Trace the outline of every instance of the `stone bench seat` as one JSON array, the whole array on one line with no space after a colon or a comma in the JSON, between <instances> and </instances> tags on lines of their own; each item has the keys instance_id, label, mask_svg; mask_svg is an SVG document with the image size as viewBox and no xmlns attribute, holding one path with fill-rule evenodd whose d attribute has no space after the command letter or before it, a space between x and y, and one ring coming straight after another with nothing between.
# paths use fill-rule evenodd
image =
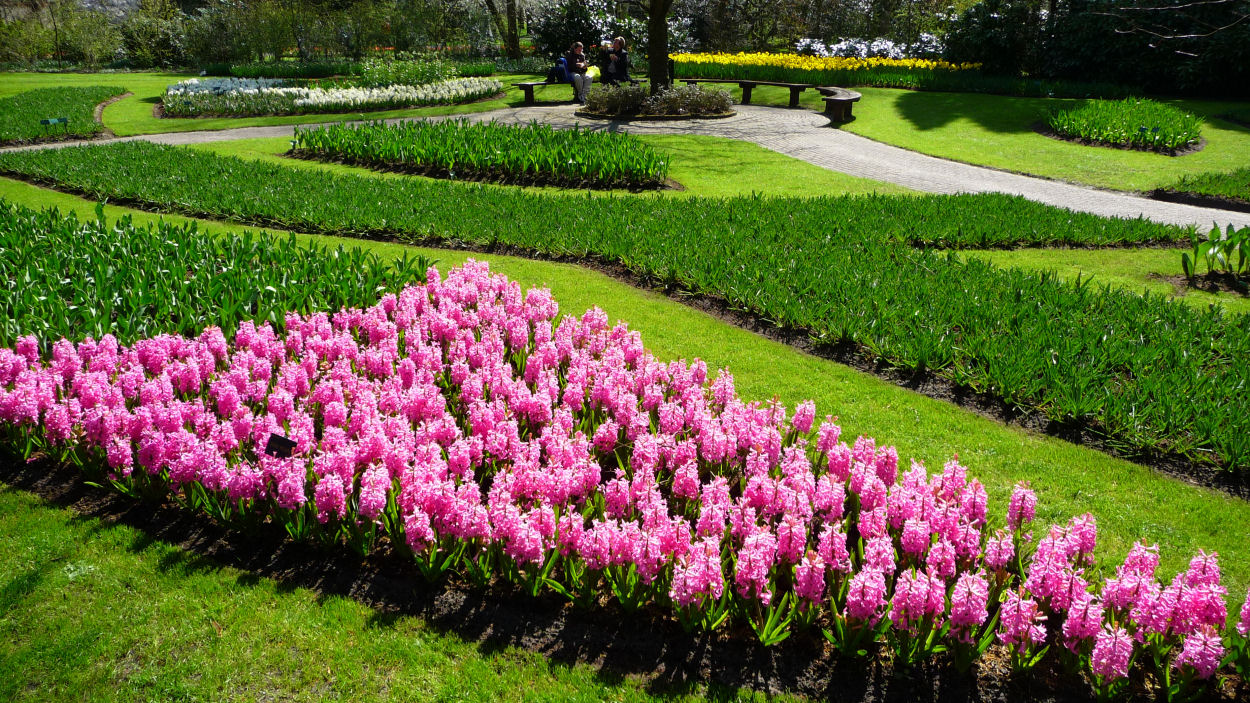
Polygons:
<instances>
[{"instance_id":1,"label":"stone bench seat","mask_svg":"<svg viewBox=\"0 0 1250 703\"><path fill-rule=\"evenodd\" d=\"M564 82L530 81L513 83L514 86L520 88L523 92L524 96L523 105L532 105L536 104L533 90L537 87L557 85L571 85L570 83ZM647 82L648 78L632 78L627 81L632 85L639 85Z\"/></svg>"},{"instance_id":2,"label":"stone bench seat","mask_svg":"<svg viewBox=\"0 0 1250 703\"><path fill-rule=\"evenodd\" d=\"M798 107L800 94L807 89L818 88L813 84L755 80L689 78L680 80L688 85L692 85L700 83L735 84L742 89L742 105L750 104L753 88L762 85L782 87L790 90L789 107Z\"/></svg>"},{"instance_id":3,"label":"stone bench seat","mask_svg":"<svg viewBox=\"0 0 1250 703\"><path fill-rule=\"evenodd\" d=\"M852 110L853 104L861 99L862 95L858 92L836 87L829 86L816 88L822 95L822 99L825 103L825 114L829 116L832 121L839 122L846 122L852 119Z\"/></svg>"}]
</instances>

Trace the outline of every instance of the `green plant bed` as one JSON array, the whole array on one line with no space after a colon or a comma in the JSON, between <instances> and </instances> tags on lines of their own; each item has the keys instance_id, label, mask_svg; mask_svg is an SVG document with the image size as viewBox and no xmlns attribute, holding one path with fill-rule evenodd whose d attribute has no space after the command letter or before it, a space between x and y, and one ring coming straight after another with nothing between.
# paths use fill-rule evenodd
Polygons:
<instances>
[{"instance_id":1,"label":"green plant bed","mask_svg":"<svg viewBox=\"0 0 1250 703\"><path fill-rule=\"evenodd\" d=\"M1036 274L1051 273L1068 282L1091 281L1096 285L1109 286L1128 293L1159 295L1202 311L1217 306L1231 316L1250 314L1250 300L1240 295L1188 285L1182 266L1182 255L1187 249L1151 247L1119 249L1037 249L964 251L961 256L981 259L1001 268L1014 268Z\"/></svg>"},{"instance_id":2,"label":"green plant bed","mask_svg":"<svg viewBox=\"0 0 1250 703\"><path fill-rule=\"evenodd\" d=\"M908 373L933 373L958 387L993 395L1007 405L1041 413L1053 421L1087 426L1120 452L1169 453L1240 469L1250 462L1250 415L1241 396L1226 396L1217 389L1250 383L1250 318L1227 318L1218 310L1201 312L1154 296L1140 297L967 262L939 252L911 250L911 243L964 247L997 243L1173 241L1191 231L1137 220L1115 220L1083 215L1001 195L793 199L692 199L688 202L630 196L582 200L430 181L364 178L290 169L140 142L0 156L0 169L91 195L160 209L305 230L454 243L491 249L507 247L537 255L596 260L704 296L786 328L802 331L818 345L840 346ZM164 173L187 174L175 182Z\"/></svg>"},{"instance_id":3,"label":"green plant bed","mask_svg":"<svg viewBox=\"0 0 1250 703\"><path fill-rule=\"evenodd\" d=\"M500 95L504 86L496 80L477 78L461 78L434 83L373 86L339 85L288 86L283 83L260 83L232 78L193 80L171 86L161 100L162 116L191 118L233 116L244 117L336 113L371 112L397 109L469 103Z\"/></svg>"},{"instance_id":4,"label":"green plant bed","mask_svg":"<svg viewBox=\"0 0 1250 703\"><path fill-rule=\"evenodd\" d=\"M166 331L194 336L207 326L218 326L229 336L241 320L265 320L281 328L286 311L312 311L373 304L379 290L397 289L406 283L422 279L430 261L420 257L394 262L380 259L361 250L300 245L292 238L281 239L248 235L207 240L193 224L134 227L128 219L106 224L101 211L96 219L86 220L12 206L0 199L0 270L11 280L24 282L0 292L0 346L11 347L23 334L34 334L48 344L61 337L100 337L109 332L125 343Z\"/></svg>"},{"instance_id":5,"label":"green plant bed","mask_svg":"<svg viewBox=\"0 0 1250 703\"><path fill-rule=\"evenodd\" d=\"M95 121L94 113L97 106L127 92L124 88L112 86L42 88L0 98L0 145L17 144L75 138L91 137L101 133L105 127ZM65 124L42 125L41 120L67 118Z\"/></svg>"},{"instance_id":6,"label":"green plant bed","mask_svg":"<svg viewBox=\"0 0 1250 703\"><path fill-rule=\"evenodd\" d=\"M441 122L371 123L360 125L339 124L295 130L292 155L308 158L338 160L359 165L405 170L452 179L498 181L535 185L605 188L664 188L668 173L667 158L631 134L558 129L536 123L524 126L450 120Z\"/></svg>"},{"instance_id":7,"label":"green plant bed","mask_svg":"<svg viewBox=\"0 0 1250 703\"><path fill-rule=\"evenodd\" d=\"M160 118L153 113L168 85L199 76L189 74L141 72L125 73L125 85L134 94L110 105L103 113L104 126L119 136L190 131L231 129L240 127L305 124L342 121L345 114L322 113L266 117ZM408 109L395 109L369 113L367 118L386 119L402 117L422 117L474 113L509 107L522 104L521 91L510 86L509 82L534 79L530 74L499 79L506 84L503 96L465 104ZM100 83L100 74L0 73L0 98L37 88L71 86L90 86Z\"/></svg>"},{"instance_id":8,"label":"green plant bed","mask_svg":"<svg viewBox=\"0 0 1250 703\"><path fill-rule=\"evenodd\" d=\"M591 119L625 122L637 121L641 122L652 121L660 122L667 121L708 120L726 119L738 115L735 111L713 114L683 115L672 115L630 114L626 115L597 113L586 110L578 110L574 114L579 117Z\"/></svg>"},{"instance_id":9,"label":"green plant bed","mask_svg":"<svg viewBox=\"0 0 1250 703\"><path fill-rule=\"evenodd\" d=\"M1081 143L1110 146L1176 155L1200 149L1202 119L1172 106L1147 99L1131 98L1120 101L1088 101L1074 108L1054 111L1047 118L1046 125L1056 136Z\"/></svg>"},{"instance_id":10,"label":"green plant bed","mask_svg":"<svg viewBox=\"0 0 1250 703\"><path fill-rule=\"evenodd\" d=\"M1250 166L1229 172L1200 174L1193 176L1184 176L1169 187L1155 190L1152 194L1156 198L1204 206L1231 209L1250 213Z\"/></svg>"}]
</instances>

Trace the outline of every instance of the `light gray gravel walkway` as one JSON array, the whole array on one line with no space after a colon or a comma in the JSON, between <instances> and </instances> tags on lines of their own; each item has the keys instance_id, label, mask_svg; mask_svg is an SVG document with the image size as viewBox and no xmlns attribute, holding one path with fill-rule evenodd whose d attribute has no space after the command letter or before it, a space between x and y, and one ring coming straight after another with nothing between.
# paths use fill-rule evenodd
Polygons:
<instances>
[{"instance_id":1,"label":"light gray gravel walkway","mask_svg":"<svg viewBox=\"0 0 1250 703\"><path fill-rule=\"evenodd\" d=\"M933 157L867 139L832 126L824 115L809 110L759 106L737 106L738 115L727 119L672 122L643 122L625 123L577 118L572 105L509 108L463 116L472 120L511 123L543 122L559 127L580 126L587 129L648 134L682 134L715 136L747 141L827 169L931 193L998 192L1019 195L1037 202L1105 216L1144 217L1164 224L1249 227L1250 214L1158 201L1132 194L1103 190L996 170ZM293 136L291 125L158 134L123 138L109 141L145 140L155 143L181 145L252 138ZM51 144L25 148L56 148L70 144Z\"/></svg>"}]
</instances>

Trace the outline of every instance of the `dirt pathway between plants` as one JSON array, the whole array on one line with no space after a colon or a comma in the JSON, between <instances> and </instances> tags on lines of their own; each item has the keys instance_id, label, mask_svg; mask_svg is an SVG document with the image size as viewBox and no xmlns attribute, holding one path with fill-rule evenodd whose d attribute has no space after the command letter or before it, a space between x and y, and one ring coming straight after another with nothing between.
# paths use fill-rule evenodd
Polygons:
<instances>
[{"instance_id":1,"label":"dirt pathway between plants","mask_svg":"<svg viewBox=\"0 0 1250 703\"><path fill-rule=\"evenodd\" d=\"M736 107L738 114L728 119L679 122L622 122L581 119L572 114L578 106L561 104L510 108L459 116L470 120L520 124L536 121L559 127L579 127L593 131L714 136L746 141L832 171L895 184L923 192L943 194L989 192L1014 194L1045 204L1104 216L1134 218L1141 217L1163 224L1250 227L1250 213L1161 201L1128 193L1105 190L981 167L930 156L875 141L835 128L824 115L811 110L749 105ZM168 145L186 145L254 138L292 137L294 125L155 134L92 142L141 140ZM17 147L21 149L65 147L74 142ZM416 118L397 118L387 122L398 122Z\"/></svg>"}]
</instances>

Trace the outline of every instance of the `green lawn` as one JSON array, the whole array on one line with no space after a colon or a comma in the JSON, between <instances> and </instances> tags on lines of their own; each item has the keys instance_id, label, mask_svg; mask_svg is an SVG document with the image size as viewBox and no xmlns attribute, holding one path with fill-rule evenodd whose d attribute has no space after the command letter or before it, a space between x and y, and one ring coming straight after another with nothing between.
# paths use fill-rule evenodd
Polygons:
<instances>
[{"instance_id":1,"label":"green lawn","mask_svg":"<svg viewBox=\"0 0 1250 703\"><path fill-rule=\"evenodd\" d=\"M811 197L821 195L878 193L885 194L917 193L901 186L831 171L750 143L720 137L673 135L641 135L640 139L670 155L670 177L686 189L643 193L639 196L687 197L691 196L724 197L753 194L798 197ZM389 178L407 179L424 177L372 171L364 168L281 157L291 146L288 138L262 138L197 144L193 148L218 154L282 164L286 167ZM527 190L583 197L589 192L598 195L607 195L603 192L552 188L523 188ZM752 178L740 178L741 173L752 173ZM516 189L512 185L490 187Z\"/></svg>"},{"instance_id":2,"label":"green lawn","mask_svg":"<svg viewBox=\"0 0 1250 703\"><path fill-rule=\"evenodd\" d=\"M1197 100L1163 100L1206 119L1201 132L1208 142L1202 151L1177 157L1145 152L1081 145L1048 138L1033 131L1032 124L1043 121L1050 110L1074 106L1082 101L960 93L927 92L864 87L855 89L864 96L854 107L855 120L842 126L847 131L910 150L967 163L1116 190L1142 191L1169 186L1182 176L1215 171L1228 171L1244 166L1250 155L1250 129L1213 117L1238 108L1245 108L1246 103ZM752 103L782 105L788 102L788 89L764 87L755 89ZM810 109L822 110L819 94L805 90L800 105Z\"/></svg>"},{"instance_id":3,"label":"green lawn","mask_svg":"<svg viewBox=\"0 0 1250 703\"><path fill-rule=\"evenodd\" d=\"M192 74L136 72L132 73L99 74L0 73L0 97L38 88L111 84L124 85L133 95L106 108L103 117L104 125L120 136L272 125L304 124L366 118L371 119L469 113L486 111L521 104L521 92L510 85L516 81L538 79L532 76L500 75L495 77L506 85L504 97L462 105L361 113L299 115L275 117L179 119L157 119L152 112L168 85L197 76Z\"/></svg>"},{"instance_id":4,"label":"green lawn","mask_svg":"<svg viewBox=\"0 0 1250 703\"><path fill-rule=\"evenodd\" d=\"M558 664L531 648L480 646L414 617L382 615L353 600L290 587L188 553L130 527L106 523L46 505L34 496L0 484L0 672L0 699L8 701L353 701L636 701L670 699L648 693L645 681L600 674L591 666ZM692 686L679 700L699 700L705 689ZM717 688L710 697L753 695Z\"/></svg>"},{"instance_id":5,"label":"green lawn","mask_svg":"<svg viewBox=\"0 0 1250 703\"><path fill-rule=\"evenodd\" d=\"M1208 196L1238 200L1245 204L1250 205L1250 167L1243 167L1231 172L1198 174L1193 176L1185 176L1170 186L1174 190L1181 192L1193 193Z\"/></svg>"},{"instance_id":6,"label":"green lawn","mask_svg":"<svg viewBox=\"0 0 1250 703\"><path fill-rule=\"evenodd\" d=\"M1131 248L1127 249L1030 249L975 251L961 252L963 256L983 259L1003 268L1016 268L1034 271L1054 271L1067 280L1075 280L1078 275L1084 280L1092 278L1094 285L1107 285L1138 293L1144 291L1167 296L1199 308L1218 304L1231 314L1250 314L1250 298L1228 293L1211 293L1200 290L1188 290L1178 297L1176 288L1170 283L1160 279L1182 275L1181 254L1188 249L1156 248Z\"/></svg>"}]
</instances>

